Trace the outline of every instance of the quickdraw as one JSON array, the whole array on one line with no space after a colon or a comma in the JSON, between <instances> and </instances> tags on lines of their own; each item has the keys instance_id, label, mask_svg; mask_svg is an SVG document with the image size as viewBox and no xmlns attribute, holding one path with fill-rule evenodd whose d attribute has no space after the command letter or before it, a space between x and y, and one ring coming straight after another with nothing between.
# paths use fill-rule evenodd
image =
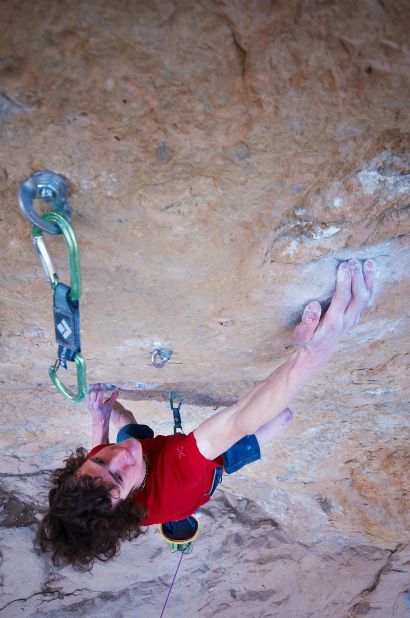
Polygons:
<instances>
[{"instance_id":1,"label":"quickdraw","mask_svg":"<svg viewBox=\"0 0 410 618\"><path fill-rule=\"evenodd\" d=\"M170 406L173 413L174 421L174 434L179 433L183 433L181 418L180 414L180 410L183 400L174 390L170 394ZM179 401L178 405L175 405L175 400Z\"/></svg>"},{"instance_id":2,"label":"quickdraw","mask_svg":"<svg viewBox=\"0 0 410 618\"><path fill-rule=\"evenodd\" d=\"M33 243L40 258L47 278L54 292L53 310L56 341L58 345L57 358L55 362L48 370L51 380L61 394L72 402L81 402L87 394L86 369L85 362L81 354L79 300L81 296L81 280L78 244L70 222L71 210L66 200L67 194L67 185L65 179L53 172L42 170L20 184L19 197L20 207L26 219L33 224L32 233ZM53 235L62 234L67 248L70 272L70 287L60 281L49 252L43 235L44 231ZM67 369L67 361L75 362L77 374L77 392L72 394L56 375L61 365ZM55 209L39 215L34 211L33 202L35 198L40 198Z\"/></svg>"}]
</instances>

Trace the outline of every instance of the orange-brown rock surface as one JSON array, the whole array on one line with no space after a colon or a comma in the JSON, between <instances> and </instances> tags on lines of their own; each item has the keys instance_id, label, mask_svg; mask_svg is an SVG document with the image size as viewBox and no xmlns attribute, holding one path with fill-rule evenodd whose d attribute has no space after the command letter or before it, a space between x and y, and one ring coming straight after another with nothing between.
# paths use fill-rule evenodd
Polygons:
<instances>
[{"instance_id":1,"label":"orange-brown rock surface","mask_svg":"<svg viewBox=\"0 0 410 618\"><path fill-rule=\"evenodd\" d=\"M331 297L337 263L351 256L374 258L379 272L377 305L343 342L327 368L313 380L294 404L295 420L288 433L265 451L264 460L227 479L202 514L203 531L192 555L184 557L165 615L297 618L404 617L410 615L409 536L409 222L410 185L409 110L409 4L403 0L290 1L200 0L38 2L0 1L0 155L2 323L2 388L1 491L2 611L4 616L70 616L81 611L89 616L159 616L178 561L154 529L142 540L125 546L121 555L112 565L98 565L91 576L53 567L33 546L36 519L44 505L48 472L57 466L68 449L91 442L86 409L64 401L50 385L46 371L55 356L50 290L31 244L31 229L18 210L16 195L19 183L40 168L54 169L70 179L73 222L80 245L84 293L81 301L83 353L87 362L88 381L118 384L131 409L160 434L172 431L167 395L175 386L187 402L183 416L186 431L237 398L284 359L292 345L292 329L306 301ZM68 278L64 242L54 237L47 240L62 279ZM156 347L172 348L173 356L163 369L154 369L150 357Z\"/></svg>"}]
</instances>

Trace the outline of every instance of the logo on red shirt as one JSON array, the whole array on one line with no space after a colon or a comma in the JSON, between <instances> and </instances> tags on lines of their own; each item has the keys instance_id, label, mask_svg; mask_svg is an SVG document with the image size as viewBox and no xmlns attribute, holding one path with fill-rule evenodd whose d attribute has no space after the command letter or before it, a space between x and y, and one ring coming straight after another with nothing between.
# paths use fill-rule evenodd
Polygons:
<instances>
[{"instance_id":1,"label":"logo on red shirt","mask_svg":"<svg viewBox=\"0 0 410 618\"><path fill-rule=\"evenodd\" d=\"M182 445L181 447L177 447L177 450L178 458L181 459L181 458L186 456L184 452L184 448Z\"/></svg>"}]
</instances>

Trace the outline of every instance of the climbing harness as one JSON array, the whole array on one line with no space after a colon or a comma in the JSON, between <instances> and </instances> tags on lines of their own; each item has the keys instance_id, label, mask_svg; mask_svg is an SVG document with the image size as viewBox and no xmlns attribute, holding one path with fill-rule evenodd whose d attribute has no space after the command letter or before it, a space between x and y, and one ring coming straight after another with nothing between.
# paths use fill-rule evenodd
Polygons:
<instances>
[{"instance_id":1,"label":"climbing harness","mask_svg":"<svg viewBox=\"0 0 410 618\"><path fill-rule=\"evenodd\" d=\"M54 291L53 310L56 341L58 345L57 358L54 364L49 368L48 372L53 383L62 395L73 402L81 402L87 394L86 369L85 362L81 354L79 300L82 292L78 244L71 223L71 209L67 201L68 188L65 179L56 173L46 170L37 173L21 183L19 191L19 204L24 216L33 226L32 231L33 243L40 258L48 281ZM60 281L44 239L43 232L55 235L62 234L66 245L69 260L70 278L69 286ZM58 377L57 372L61 366L67 369L67 361L75 362L77 375L77 393L71 393ZM33 202L35 198L40 198L55 209L40 215L35 212Z\"/></svg>"}]
</instances>

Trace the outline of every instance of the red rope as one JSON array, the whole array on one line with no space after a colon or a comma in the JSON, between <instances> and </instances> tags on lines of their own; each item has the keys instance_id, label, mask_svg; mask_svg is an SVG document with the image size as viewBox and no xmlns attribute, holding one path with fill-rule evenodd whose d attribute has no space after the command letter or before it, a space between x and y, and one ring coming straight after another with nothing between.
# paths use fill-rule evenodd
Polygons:
<instances>
[{"instance_id":1,"label":"red rope","mask_svg":"<svg viewBox=\"0 0 410 618\"><path fill-rule=\"evenodd\" d=\"M178 571L182 560L183 555L184 555L182 551L181 554L179 562L172 581L171 585L169 589L168 594L163 607L160 617L161 618L163 617L166 606L172 590Z\"/></svg>"}]
</instances>

